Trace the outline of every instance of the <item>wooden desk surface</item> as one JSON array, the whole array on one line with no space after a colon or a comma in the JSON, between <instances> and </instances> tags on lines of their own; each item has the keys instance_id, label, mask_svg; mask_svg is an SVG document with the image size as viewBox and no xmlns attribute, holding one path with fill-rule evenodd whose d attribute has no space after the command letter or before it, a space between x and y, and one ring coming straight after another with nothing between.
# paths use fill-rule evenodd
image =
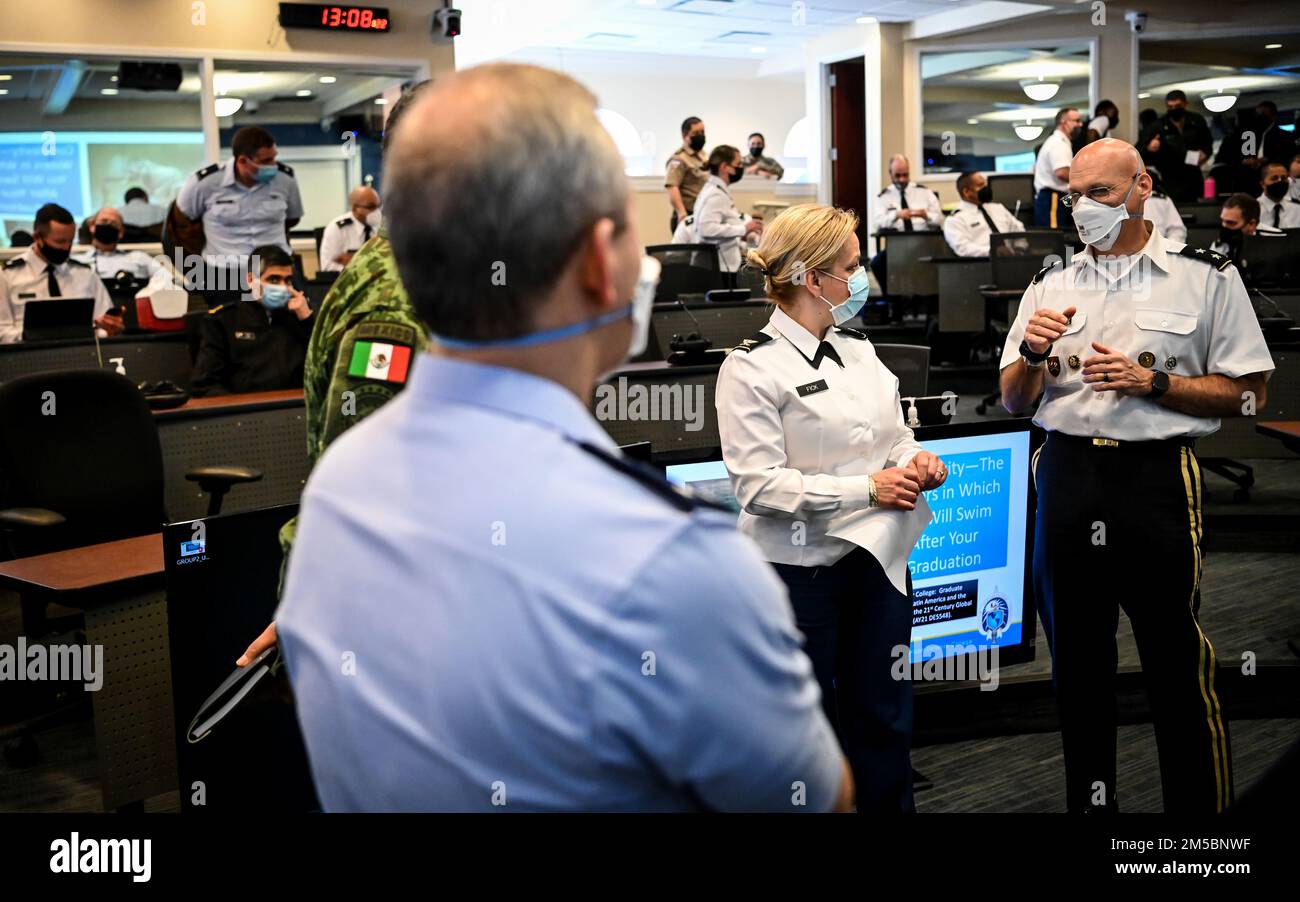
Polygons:
<instances>
[{"instance_id":1,"label":"wooden desk surface","mask_svg":"<svg viewBox=\"0 0 1300 902\"><path fill-rule=\"evenodd\" d=\"M283 390L235 394L226 394L192 398L183 405L172 409L154 411L155 419L163 419L201 415L210 416L228 412L266 408L297 406L302 404L304 394L302 389Z\"/></svg>"},{"instance_id":2,"label":"wooden desk surface","mask_svg":"<svg viewBox=\"0 0 1300 902\"><path fill-rule=\"evenodd\" d=\"M1300 442L1300 421L1268 421L1264 422L1257 422L1256 429L1261 434L1280 439L1288 445Z\"/></svg>"},{"instance_id":3,"label":"wooden desk surface","mask_svg":"<svg viewBox=\"0 0 1300 902\"><path fill-rule=\"evenodd\" d=\"M109 588L129 582L159 577L164 573L163 543L161 532L149 535L14 560L0 563L0 586L20 591L39 590L58 593L70 593Z\"/></svg>"}]
</instances>

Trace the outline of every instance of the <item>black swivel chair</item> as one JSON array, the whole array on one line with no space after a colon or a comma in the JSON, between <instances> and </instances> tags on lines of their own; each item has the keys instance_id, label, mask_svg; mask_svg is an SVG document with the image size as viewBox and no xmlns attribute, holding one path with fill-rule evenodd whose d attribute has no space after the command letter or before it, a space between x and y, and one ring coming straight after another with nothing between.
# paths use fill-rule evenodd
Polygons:
<instances>
[{"instance_id":1,"label":"black swivel chair","mask_svg":"<svg viewBox=\"0 0 1300 902\"><path fill-rule=\"evenodd\" d=\"M648 246L645 251L661 264L660 278L656 291L655 302L674 303L683 294L703 294L711 290L729 287L720 269L717 246L710 244L671 244L667 245Z\"/></svg>"},{"instance_id":2,"label":"black swivel chair","mask_svg":"<svg viewBox=\"0 0 1300 902\"><path fill-rule=\"evenodd\" d=\"M154 417L143 395L130 380L109 369L52 372L21 377L0 385L0 506L0 553L14 559L155 533L169 520L164 505L164 474L161 446ZM219 511L223 497L234 484L260 480L263 474L251 468L227 465L193 467L185 476L210 494L209 516ZM18 742L5 750L15 765L35 761L34 726L30 721L4 733ZM47 619L43 600L23 597L23 632L32 639L47 633L55 624Z\"/></svg>"}]
</instances>

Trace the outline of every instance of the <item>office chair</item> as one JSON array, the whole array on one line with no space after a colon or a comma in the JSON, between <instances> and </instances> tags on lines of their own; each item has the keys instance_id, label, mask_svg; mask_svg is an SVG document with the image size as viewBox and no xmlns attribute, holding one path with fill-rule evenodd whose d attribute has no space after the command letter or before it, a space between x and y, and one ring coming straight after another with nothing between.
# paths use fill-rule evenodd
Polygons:
<instances>
[{"instance_id":1,"label":"office chair","mask_svg":"<svg viewBox=\"0 0 1300 902\"><path fill-rule=\"evenodd\" d=\"M155 533L166 520L162 452L154 417L143 395L130 380L107 368L44 373L21 377L0 385L0 498L1 552L14 559ZM234 484L261 480L261 472L241 466L199 466L185 475L210 494L209 516L220 509L221 500ZM47 619L43 599L22 597L23 631L31 639L47 633L56 623ZM35 761L34 726L20 724L13 756L20 764Z\"/></svg>"},{"instance_id":2,"label":"office chair","mask_svg":"<svg viewBox=\"0 0 1300 902\"><path fill-rule=\"evenodd\" d=\"M323 237L324 227L312 228L312 233L314 241L317 259L317 270L320 270L325 261L321 260L321 248Z\"/></svg>"},{"instance_id":3,"label":"office chair","mask_svg":"<svg viewBox=\"0 0 1300 902\"><path fill-rule=\"evenodd\" d=\"M717 246L710 244L671 244L646 247L646 253L660 262L661 272L655 298L656 302L675 302L682 294L702 294L712 289L729 287L720 270Z\"/></svg>"}]
</instances>

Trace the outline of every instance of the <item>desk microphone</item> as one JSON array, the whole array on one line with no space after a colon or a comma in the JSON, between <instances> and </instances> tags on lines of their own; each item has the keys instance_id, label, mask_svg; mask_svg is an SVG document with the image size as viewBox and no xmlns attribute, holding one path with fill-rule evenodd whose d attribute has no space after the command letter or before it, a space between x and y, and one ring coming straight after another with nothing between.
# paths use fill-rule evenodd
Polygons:
<instances>
[{"instance_id":1,"label":"desk microphone","mask_svg":"<svg viewBox=\"0 0 1300 902\"><path fill-rule=\"evenodd\" d=\"M675 359L671 362L679 362L684 363L694 360L701 362L713 345L712 341L703 337L700 332L701 325L681 299L677 297L676 302L696 326L696 330L684 336L674 333L669 342L669 347Z\"/></svg>"}]
</instances>

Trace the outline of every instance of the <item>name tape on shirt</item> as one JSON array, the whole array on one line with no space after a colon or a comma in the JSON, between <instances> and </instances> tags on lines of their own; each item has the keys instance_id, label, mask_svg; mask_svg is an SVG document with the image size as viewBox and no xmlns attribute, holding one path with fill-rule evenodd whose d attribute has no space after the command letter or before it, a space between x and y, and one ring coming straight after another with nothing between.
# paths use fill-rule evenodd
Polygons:
<instances>
[{"instance_id":1,"label":"name tape on shirt","mask_svg":"<svg viewBox=\"0 0 1300 902\"><path fill-rule=\"evenodd\" d=\"M828 386L825 380L820 380L803 385L797 386L796 390L801 397L805 397L817 393L828 390Z\"/></svg>"}]
</instances>

